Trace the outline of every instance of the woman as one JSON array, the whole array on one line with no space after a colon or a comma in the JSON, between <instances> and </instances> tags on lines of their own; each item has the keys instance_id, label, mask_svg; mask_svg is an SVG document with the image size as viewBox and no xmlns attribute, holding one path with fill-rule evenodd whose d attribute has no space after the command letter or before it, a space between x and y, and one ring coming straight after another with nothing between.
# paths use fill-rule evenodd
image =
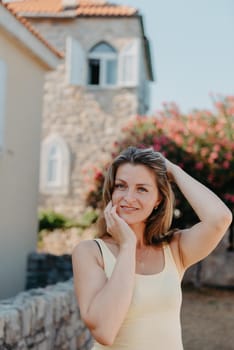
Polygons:
<instances>
[{"instance_id":1,"label":"woman","mask_svg":"<svg viewBox=\"0 0 234 350\"><path fill-rule=\"evenodd\" d=\"M103 189L104 215L100 221L101 232L98 239L84 241L77 245L72 254L74 274L74 284L82 318L95 339L94 349L143 350L183 350L180 320L181 294L181 280L186 269L208 255L216 246L223 236L231 222L231 212L217 196L177 166L152 149L140 149L130 147L118 156L113 162L108 171ZM175 182L199 217L200 222L188 229L169 232L173 214L173 195L169 180Z\"/></svg>"}]
</instances>

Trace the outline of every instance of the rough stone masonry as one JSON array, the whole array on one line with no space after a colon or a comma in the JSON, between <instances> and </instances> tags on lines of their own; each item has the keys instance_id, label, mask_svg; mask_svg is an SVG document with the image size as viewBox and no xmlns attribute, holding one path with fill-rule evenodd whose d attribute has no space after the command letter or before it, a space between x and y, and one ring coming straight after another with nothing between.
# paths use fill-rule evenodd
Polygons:
<instances>
[{"instance_id":1,"label":"rough stone masonry","mask_svg":"<svg viewBox=\"0 0 234 350\"><path fill-rule=\"evenodd\" d=\"M73 283L72 279L64 283L59 283L53 286L49 286L45 288L32 289L26 292L19 293L16 297L0 301L0 350L72 350L89 350L92 345L92 337L80 318L79 310L73 290Z\"/></svg>"}]
</instances>

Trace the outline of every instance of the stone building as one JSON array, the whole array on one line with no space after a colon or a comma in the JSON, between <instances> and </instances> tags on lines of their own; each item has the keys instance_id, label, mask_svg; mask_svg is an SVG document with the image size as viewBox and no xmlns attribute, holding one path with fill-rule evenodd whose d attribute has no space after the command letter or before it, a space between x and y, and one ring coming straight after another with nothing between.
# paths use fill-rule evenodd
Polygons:
<instances>
[{"instance_id":1,"label":"stone building","mask_svg":"<svg viewBox=\"0 0 234 350\"><path fill-rule=\"evenodd\" d=\"M153 78L149 43L145 35L142 16L137 9L126 6L115 5L101 0L20 0L11 2L9 6L19 15L24 17L52 44L59 50L64 52L65 58L56 70L48 74L44 87L44 105L41 156L40 205L44 208L49 208L73 217L77 217L84 207L84 183L82 173L82 167L90 163L94 164L104 159L113 142L120 137L121 126L132 116L138 114L146 114L149 107L149 85Z\"/></svg>"}]
</instances>

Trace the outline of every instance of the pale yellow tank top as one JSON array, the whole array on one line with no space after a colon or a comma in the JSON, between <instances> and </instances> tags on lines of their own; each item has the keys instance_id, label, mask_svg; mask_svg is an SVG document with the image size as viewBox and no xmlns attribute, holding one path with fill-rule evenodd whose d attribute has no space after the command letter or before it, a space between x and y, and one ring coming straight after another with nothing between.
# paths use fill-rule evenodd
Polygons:
<instances>
[{"instance_id":1,"label":"pale yellow tank top","mask_svg":"<svg viewBox=\"0 0 234 350\"><path fill-rule=\"evenodd\" d=\"M112 346L104 346L94 341L94 346L91 350L183 350L180 316L180 312L182 299L181 286L181 279L169 245L165 243L163 246L164 256L164 268L160 273L149 275L145 275L135 274L135 285L132 300L124 321L118 333ZM105 274L109 279L115 266L116 258L102 239L96 239L101 248L103 257Z\"/></svg>"}]
</instances>

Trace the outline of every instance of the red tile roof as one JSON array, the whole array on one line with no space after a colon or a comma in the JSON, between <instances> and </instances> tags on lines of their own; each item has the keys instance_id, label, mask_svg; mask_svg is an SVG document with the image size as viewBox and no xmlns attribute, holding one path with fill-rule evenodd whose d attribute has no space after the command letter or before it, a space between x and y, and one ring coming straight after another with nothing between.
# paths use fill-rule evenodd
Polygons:
<instances>
[{"instance_id":1,"label":"red tile roof","mask_svg":"<svg viewBox=\"0 0 234 350\"><path fill-rule=\"evenodd\" d=\"M72 9L77 16L122 16L126 17L133 16L138 14L138 10L132 7L127 6L117 5L100 0L78 0L77 5ZM62 0L20 0L22 1L13 2L9 3L8 7L19 13L25 15L54 15L63 14L66 18L66 9L64 9L62 4ZM68 9L71 10L71 8Z\"/></svg>"},{"instance_id":2,"label":"red tile roof","mask_svg":"<svg viewBox=\"0 0 234 350\"><path fill-rule=\"evenodd\" d=\"M51 51L58 57L63 59L64 55L61 51L59 51L46 40L26 19L19 16L18 15L16 10L14 10L14 8L10 6L10 4L5 3L1 3L0 6L2 6L6 8L20 23L26 27L28 31L29 31L39 40Z\"/></svg>"}]
</instances>

